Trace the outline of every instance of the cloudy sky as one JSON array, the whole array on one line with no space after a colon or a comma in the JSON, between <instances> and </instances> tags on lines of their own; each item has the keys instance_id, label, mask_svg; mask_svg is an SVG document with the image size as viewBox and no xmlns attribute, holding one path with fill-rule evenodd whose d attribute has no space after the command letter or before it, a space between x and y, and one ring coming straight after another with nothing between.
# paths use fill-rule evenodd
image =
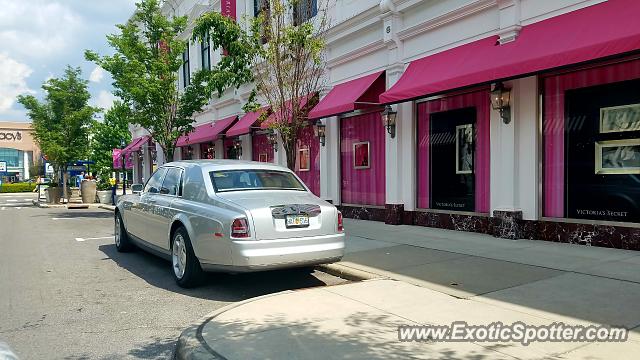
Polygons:
<instances>
[{"instance_id":1,"label":"cloudy sky","mask_svg":"<svg viewBox=\"0 0 640 360\"><path fill-rule=\"evenodd\" d=\"M113 100L111 93L111 80L107 74L95 65L84 60L84 49L91 49L103 54L112 52L106 42L105 35L116 32L115 24L125 22L133 12L136 0L0 0L0 121L28 121L25 110L16 100L17 95L30 93L42 98L41 84L48 78L60 76L66 64L82 67L84 77L90 80L89 87L92 97L91 104L108 109Z\"/></svg>"}]
</instances>

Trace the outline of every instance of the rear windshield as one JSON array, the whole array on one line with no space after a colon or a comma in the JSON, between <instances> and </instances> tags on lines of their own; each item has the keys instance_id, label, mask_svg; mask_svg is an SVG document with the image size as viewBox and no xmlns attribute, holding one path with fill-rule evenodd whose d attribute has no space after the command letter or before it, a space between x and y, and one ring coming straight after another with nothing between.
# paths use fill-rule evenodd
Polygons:
<instances>
[{"instance_id":1,"label":"rear windshield","mask_svg":"<svg viewBox=\"0 0 640 360\"><path fill-rule=\"evenodd\" d=\"M209 173L216 192L222 192L246 190L290 190L307 191L299 180L292 174L284 171L252 169L246 170L229 170L213 171Z\"/></svg>"}]
</instances>

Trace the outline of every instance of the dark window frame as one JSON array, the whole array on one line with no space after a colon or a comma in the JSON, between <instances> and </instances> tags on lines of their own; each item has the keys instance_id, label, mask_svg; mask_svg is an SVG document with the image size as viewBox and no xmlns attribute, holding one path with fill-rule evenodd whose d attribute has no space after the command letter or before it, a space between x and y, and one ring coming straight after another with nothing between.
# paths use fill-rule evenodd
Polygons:
<instances>
[{"instance_id":1,"label":"dark window frame","mask_svg":"<svg viewBox=\"0 0 640 360\"><path fill-rule=\"evenodd\" d=\"M201 59L202 68L207 70L211 70L211 65L210 46L210 42L208 30L205 35L205 39L200 43Z\"/></svg>"},{"instance_id":2,"label":"dark window frame","mask_svg":"<svg viewBox=\"0 0 640 360\"><path fill-rule=\"evenodd\" d=\"M186 87L190 85L190 64L189 49L189 45L187 45L187 47L183 53L182 56L183 63L182 67L183 83L183 87Z\"/></svg>"},{"instance_id":3,"label":"dark window frame","mask_svg":"<svg viewBox=\"0 0 640 360\"><path fill-rule=\"evenodd\" d=\"M293 10L294 12L293 16L294 26L296 26L304 23L315 17L318 13L317 0L300 0L295 9Z\"/></svg>"}]
</instances>

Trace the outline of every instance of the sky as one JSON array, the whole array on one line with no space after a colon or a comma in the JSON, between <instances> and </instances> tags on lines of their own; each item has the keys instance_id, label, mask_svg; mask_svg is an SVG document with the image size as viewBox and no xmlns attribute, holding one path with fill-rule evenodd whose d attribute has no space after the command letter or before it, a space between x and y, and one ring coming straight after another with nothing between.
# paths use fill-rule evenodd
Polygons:
<instances>
[{"instance_id":1,"label":"sky","mask_svg":"<svg viewBox=\"0 0 640 360\"><path fill-rule=\"evenodd\" d=\"M41 87L48 78L61 76L67 64L81 67L84 78L89 80L89 90L92 96L90 105L108 109L115 98L111 93L111 79L105 71L84 59L84 49L96 50L100 55L113 53L106 41L106 35L116 32L116 24L124 23L131 15L135 8L135 0L0 0L0 121L29 121L25 109L17 102L16 97L21 94L32 94L40 99L44 96Z\"/></svg>"}]
</instances>

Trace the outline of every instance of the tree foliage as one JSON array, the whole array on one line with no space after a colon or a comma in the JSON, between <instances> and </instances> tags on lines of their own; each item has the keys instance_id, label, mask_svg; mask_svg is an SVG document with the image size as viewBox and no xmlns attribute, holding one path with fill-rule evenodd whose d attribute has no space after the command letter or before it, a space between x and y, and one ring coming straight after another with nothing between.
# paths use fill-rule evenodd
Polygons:
<instances>
[{"instance_id":1,"label":"tree foliage","mask_svg":"<svg viewBox=\"0 0 640 360\"><path fill-rule=\"evenodd\" d=\"M209 35L215 45L222 47L227 51L220 64L233 71L241 74L239 80L255 83L255 87L243 109L247 112L256 110L262 105L271 109L270 113L264 113L260 121L265 121L269 114L269 128L278 133L285 149L288 167L293 169L295 165L296 143L302 129L308 125L307 118L308 112L317 100L317 94L321 88L324 70L323 56L325 45L323 36L329 25L325 3L312 17L311 1L291 0L262 0L259 15L249 21L249 27L246 31L232 21L215 12L206 13L197 20L193 33L194 39L200 39ZM236 87L242 83L233 83Z\"/></svg>"},{"instance_id":2,"label":"tree foliage","mask_svg":"<svg viewBox=\"0 0 640 360\"><path fill-rule=\"evenodd\" d=\"M131 110L130 122L145 128L162 148L167 159L172 159L178 137L193 130L194 114L200 112L215 93L219 95L228 87L246 82L250 73L244 66L244 58L248 55L235 56L243 46L234 42L238 39L233 36L237 25L227 19L215 19L219 31L211 36L214 44L230 50L230 58L222 62L210 70L204 69L193 74L189 85L184 88L178 84L179 73L183 64L182 54L188 47L189 41L185 34L187 23L187 17L178 17L168 18L162 15L159 0L142 0L131 19L125 24L118 25L119 33L107 36L108 43L116 50L114 55L101 56L91 51L86 51L84 55L87 59L96 63L109 72L114 80L115 95L122 99Z\"/></svg>"},{"instance_id":3,"label":"tree foliage","mask_svg":"<svg viewBox=\"0 0 640 360\"><path fill-rule=\"evenodd\" d=\"M128 128L131 114L131 110L127 105L120 101L116 101L110 109L105 114L103 122L95 121L92 126L91 153L91 158L95 163L95 168L102 178L108 178L113 169L113 161L112 152L114 148L120 148L122 142L128 144L131 140L131 135Z\"/></svg>"},{"instance_id":4,"label":"tree foliage","mask_svg":"<svg viewBox=\"0 0 640 360\"><path fill-rule=\"evenodd\" d=\"M68 65L62 77L49 79L42 85L45 95L44 100L40 101L32 95L24 95L18 96L18 100L27 110L28 115L32 122L34 137L42 152L55 169L54 177L59 181L58 174L61 169L66 175L67 164L74 161L87 158L90 126L97 109L88 105L90 94L87 89L88 81L82 78L81 68L73 68Z\"/></svg>"},{"instance_id":5,"label":"tree foliage","mask_svg":"<svg viewBox=\"0 0 640 360\"><path fill-rule=\"evenodd\" d=\"M264 100L274 113L269 119L269 127L278 133L286 153L288 168L295 169L296 144L302 129L309 125L307 120L308 112L317 100L317 95L323 85L325 40L323 35L329 27L326 5L317 9L317 14L311 18L311 1L291 0L265 0L259 16L254 19L252 27L255 40L258 44L259 53L254 59L254 71L257 97Z\"/></svg>"}]
</instances>

